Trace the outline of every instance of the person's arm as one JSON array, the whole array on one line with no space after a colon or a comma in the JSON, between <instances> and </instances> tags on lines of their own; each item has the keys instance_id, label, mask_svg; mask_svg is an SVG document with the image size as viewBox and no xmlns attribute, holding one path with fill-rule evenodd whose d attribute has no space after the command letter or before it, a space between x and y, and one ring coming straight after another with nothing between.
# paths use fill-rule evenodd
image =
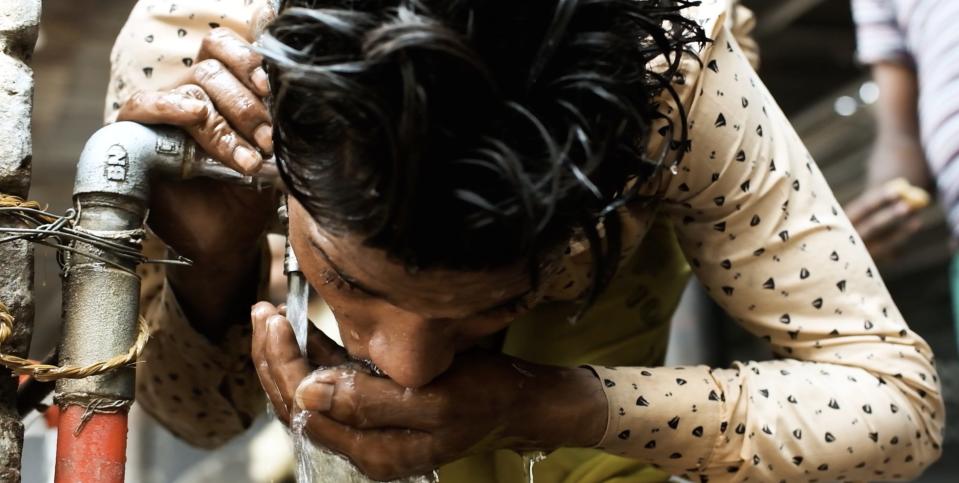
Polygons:
<instances>
[{"instance_id":1,"label":"person's arm","mask_svg":"<svg viewBox=\"0 0 959 483\"><path fill-rule=\"evenodd\" d=\"M917 76L913 66L905 63L889 61L881 61L872 65L871 72L881 94L875 106L875 114L877 125L877 134L872 153L867 162L868 186L878 186L890 180L903 177L913 185L931 191L934 187L925 159L920 138L918 111L918 98L919 90Z\"/></svg>"},{"instance_id":2,"label":"person's arm","mask_svg":"<svg viewBox=\"0 0 959 483\"><path fill-rule=\"evenodd\" d=\"M599 446L609 452L652 462L673 472L706 475L710 481L737 481L909 479L940 457L944 409L930 347L917 335L910 331L883 284L872 260L833 196L825 180L784 115L738 50L724 48L728 30L719 31L699 76L698 68L685 77L699 80L683 90L690 118L690 147L675 175L663 172L663 209L675 224L680 244L707 291L743 327L769 343L780 361L735 363L733 368L685 367L656 368L594 367L609 402L608 426Z\"/></svg>"},{"instance_id":3,"label":"person's arm","mask_svg":"<svg viewBox=\"0 0 959 483\"><path fill-rule=\"evenodd\" d=\"M866 166L867 180L864 192L845 207L847 213L872 255L878 259L890 258L921 226L918 207L910 206L887 182L901 177L913 185L932 192L935 186L927 165L920 137L918 110L919 85L916 72L897 21L895 4L888 0L853 0L852 5L856 27L859 61L870 66L873 78L879 89L880 95L875 107L877 134Z\"/></svg>"},{"instance_id":4,"label":"person's arm","mask_svg":"<svg viewBox=\"0 0 959 483\"><path fill-rule=\"evenodd\" d=\"M137 367L137 402L175 434L193 444L205 447L217 446L249 426L264 404L249 356L249 308L255 300L263 271L264 248L255 232L244 237L243 230L257 223L241 224L230 231L231 240L249 240L241 246L221 243L206 219L229 217L222 203L245 196L215 183L205 183L206 189L185 189L174 183L154 184L149 225L166 239L168 234L181 233L175 248L196 262L189 268L145 266L139 270L143 278L140 308L152 334ZM163 115L199 100L185 99L183 105L162 101L163 89L171 89L196 72L202 40L218 26L249 36L253 19L264 2L234 0L183 2L150 0L137 3L114 45L105 116L108 123L126 116L151 114L151 107L166 106L166 111L153 110L154 122L164 122ZM154 258L165 258L164 245L152 237L144 248ZM189 207L189 217L169 212L177 205ZM207 202L213 193L220 193L219 204ZM214 116L208 105L201 104L205 113ZM251 197L251 203L262 199Z\"/></svg>"}]
</instances>

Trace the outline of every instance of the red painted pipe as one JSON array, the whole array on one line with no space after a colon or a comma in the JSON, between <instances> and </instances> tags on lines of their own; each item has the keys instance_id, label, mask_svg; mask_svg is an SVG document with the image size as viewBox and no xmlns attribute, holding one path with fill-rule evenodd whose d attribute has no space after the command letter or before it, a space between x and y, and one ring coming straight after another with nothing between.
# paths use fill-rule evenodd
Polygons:
<instances>
[{"instance_id":1,"label":"red painted pipe","mask_svg":"<svg viewBox=\"0 0 959 483\"><path fill-rule=\"evenodd\" d=\"M55 478L55 483L123 483L127 429L127 412L112 414L94 414L84 426L79 435L74 435L75 430L80 422L84 409L78 406L72 405L60 413L59 418Z\"/></svg>"}]
</instances>

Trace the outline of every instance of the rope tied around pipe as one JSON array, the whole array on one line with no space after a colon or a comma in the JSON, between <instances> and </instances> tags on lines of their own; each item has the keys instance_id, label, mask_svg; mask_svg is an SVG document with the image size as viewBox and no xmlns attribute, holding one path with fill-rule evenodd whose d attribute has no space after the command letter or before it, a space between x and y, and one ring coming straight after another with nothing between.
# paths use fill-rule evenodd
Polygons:
<instances>
[{"instance_id":1,"label":"rope tied around pipe","mask_svg":"<svg viewBox=\"0 0 959 483\"><path fill-rule=\"evenodd\" d=\"M128 268L110 260L91 253L68 246L69 241L78 241L135 263L190 264L189 260L179 257L174 260L150 260L143 256L140 251L121 244L109 238L74 227L76 212L71 209L62 217L42 210L38 202L0 193L0 215L10 215L27 224L28 228L0 227L0 232L13 235L0 239L0 244L22 239L58 249L58 263L63 267L63 251L71 251L131 273ZM52 381L60 379L79 379L107 373L136 363L149 338L146 320L141 316L139 320L139 330L136 340L126 353L117 355L106 360L83 366L60 366L38 363L0 351L0 364L20 375L28 375L39 381ZM15 320L6 305L0 300L0 348L13 334Z\"/></svg>"}]
</instances>

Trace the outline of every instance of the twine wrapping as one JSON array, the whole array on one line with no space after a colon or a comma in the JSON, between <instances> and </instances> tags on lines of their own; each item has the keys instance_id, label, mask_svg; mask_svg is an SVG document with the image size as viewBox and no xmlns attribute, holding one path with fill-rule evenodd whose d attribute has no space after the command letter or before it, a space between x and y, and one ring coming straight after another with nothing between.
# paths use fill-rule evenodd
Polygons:
<instances>
[{"instance_id":1,"label":"twine wrapping","mask_svg":"<svg viewBox=\"0 0 959 483\"><path fill-rule=\"evenodd\" d=\"M138 337L131 348L124 354L118 355L106 360L84 366L60 366L37 363L24 358L4 353L0 350L0 365L5 367L20 375L28 375L39 381L52 381L60 379L79 379L107 373L122 367L132 365L137 361L149 338L146 321L140 316ZM14 318L4 303L0 300L0 348L13 334ZM26 208L39 211L40 205L35 201L26 201L21 198L0 193L0 207ZM34 215L48 223L52 223L57 220L53 217L42 215Z\"/></svg>"}]
</instances>

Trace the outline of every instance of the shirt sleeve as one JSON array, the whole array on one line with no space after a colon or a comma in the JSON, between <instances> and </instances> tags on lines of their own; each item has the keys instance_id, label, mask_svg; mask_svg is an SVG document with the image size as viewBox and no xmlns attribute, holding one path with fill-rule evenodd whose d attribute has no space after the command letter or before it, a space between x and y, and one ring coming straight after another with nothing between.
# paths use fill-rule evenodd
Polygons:
<instances>
[{"instance_id":1,"label":"shirt sleeve","mask_svg":"<svg viewBox=\"0 0 959 483\"><path fill-rule=\"evenodd\" d=\"M779 361L737 362L732 368L686 367L656 368L592 367L603 381L609 405L608 427L600 446L607 451L651 462L668 470L714 481L881 480L914 478L940 455L944 410L932 353L927 343L909 329L890 296L864 246L837 203L826 181L786 118L749 65L726 28L719 28L702 63L684 60L685 82L676 87L689 114L689 142L672 144L686 152L682 162L653 184L662 199L661 210L672 219L683 251L708 292L741 326L770 344Z\"/></svg>"},{"instance_id":2,"label":"shirt sleeve","mask_svg":"<svg viewBox=\"0 0 959 483\"><path fill-rule=\"evenodd\" d=\"M136 401L175 435L197 446L211 448L222 444L248 427L263 408L265 401L249 355L250 337L248 321L238 321L220 341L212 342L196 331L186 318L167 282L163 267L158 265L140 266L141 284L140 312L147 322L150 338L137 366ZM163 0L140 0L133 9L114 46L111 57L112 66L105 111L106 122L113 121L120 106L136 91L169 88L192 66L202 39L212 28L223 26L249 36L253 16L266 0L197 0L190 2ZM151 258L165 258L165 247L154 237L144 243L144 253Z\"/></svg>"},{"instance_id":3,"label":"shirt sleeve","mask_svg":"<svg viewBox=\"0 0 959 483\"><path fill-rule=\"evenodd\" d=\"M229 28L251 40L254 19L258 11L268 5L268 0L195 0L188 2L180 0L138 0L127 21L120 31L111 53L111 75L106 97L104 116L108 122L113 122L121 105L134 93L141 90L155 90L173 87L177 81L185 75L196 60L203 37L213 28L222 27Z\"/></svg>"},{"instance_id":4,"label":"shirt sleeve","mask_svg":"<svg viewBox=\"0 0 959 483\"><path fill-rule=\"evenodd\" d=\"M864 64L873 64L881 61L910 62L911 57L908 51L905 36L898 22L896 6L894 0L852 0L852 12L856 28L857 50L857 59Z\"/></svg>"},{"instance_id":5,"label":"shirt sleeve","mask_svg":"<svg viewBox=\"0 0 959 483\"><path fill-rule=\"evenodd\" d=\"M195 330L185 316L168 284L163 268L158 265L144 265L138 270L141 275L141 314L147 322L150 337L138 362L136 377L136 402L174 435L198 447L209 448L218 447L249 427L264 407L265 400L248 351L251 344L250 324L246 320L234 324L220 341L212 342ZM145 253L152 258L166 257L165 247L153 237L145 243Z\"/></svg>"},{"instance_id":6,"label":"shirt sleeve","mask_svg":"<svg viewBox=\"0 0 959 483\"><path fill-rule=\"evenodd\" d=\"M753 35L756 25L756 18L754 12L742 4L740 0L729 0L727 11L726 24L752 68L758 71L760 63L760 50L757 42Z\"/></svg>"}]
</instances>

